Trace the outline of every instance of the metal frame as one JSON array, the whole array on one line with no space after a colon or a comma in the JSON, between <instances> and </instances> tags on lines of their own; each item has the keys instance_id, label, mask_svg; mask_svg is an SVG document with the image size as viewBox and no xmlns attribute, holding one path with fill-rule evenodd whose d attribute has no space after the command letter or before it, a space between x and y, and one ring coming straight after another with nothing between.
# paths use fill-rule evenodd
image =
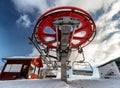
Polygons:
<instances>
[{"instance_id":1,"label":"metal frame","mask_svg":"<svg viewBox=\"0 0 120 88\"><path fill-rule=\"evenodd\" d=\"M89 71L90 70L86 70L76 69L79 71L84 72L85 71L91 73L89 76L92 76L93 74L93 68L89 62L86 62L74 61L72 65L73 69L72 67L73 71L73 74L75 69L74 66L75 63L79 63L79 67L81 62L83 65L84 63L84 66L89 66L91 70ZM82 74L80 75L84 75L86 74ZM85 65L86 63L88 65ZM77 75L75 74L74 74L72 75ZM87 73L86 75L88 75Z\"/></svg>"}]
</instances>

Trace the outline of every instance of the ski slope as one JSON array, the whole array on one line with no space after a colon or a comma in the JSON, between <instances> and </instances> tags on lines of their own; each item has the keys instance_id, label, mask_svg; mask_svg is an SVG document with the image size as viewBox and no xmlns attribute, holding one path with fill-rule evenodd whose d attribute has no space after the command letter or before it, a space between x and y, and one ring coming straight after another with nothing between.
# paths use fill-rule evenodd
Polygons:
<instances>
[{"instance_id":1,"label":"ski slope","mask_svg":"<svg viewBox=\"0 0 120 88\"><path fill-rule=\"evenodd\" d=\"M120 79L107 79L91 80L86 80L72 81L68 83L66 83L62 81L59 79L43 79L39 80L21 80L5 81L0 81L0 88L97 88L95 87L100 88L120 88Z\"/></svg>"}]
</instances>

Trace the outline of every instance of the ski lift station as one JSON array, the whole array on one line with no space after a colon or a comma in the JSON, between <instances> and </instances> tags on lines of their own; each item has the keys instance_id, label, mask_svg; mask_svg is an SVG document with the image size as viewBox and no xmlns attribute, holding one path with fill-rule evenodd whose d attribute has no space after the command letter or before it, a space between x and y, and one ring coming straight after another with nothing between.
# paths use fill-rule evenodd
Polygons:
<instances>
[{"instance_id":1,"label":"ski lift station","mask_svg":"<svg viewBox=\"0 0 120 88\"><path fill-rule=\"evenodd\" d=\"M119 57L115 59L107 62L108 63L105 63L99 66L98 67L100 75L100 78L105 79L112 79L110 78L116 79L120 79L120 57Z\"/></svg>"},{"instance_id":2,"label":"ski lift station","mask_svg":"<svg viewBox=\"0 0 120 88\"><path fill-rule=\"evenodd\" d=\"M64 7L60 7L54 8L46 12L39 17L34 27L33 33L32 34L30 38L29 36L30 44L33 44L38 51L39 53L39 57L35 59L36 58L4 58L3 60L6 62L1 73L0 79L3 80L9 79L34 78L54 78L58 77L58 76L57 72L61 72L60 73L61 80L66 82L70 79L74 79L75 78L80 79L80 76L93 76L94 72L94 70L92 64L86 61L85 55L84 52L84 47L85 47L92 42L92 41L95 37L96 33L96 26L90 14L82 9L74 7L66 6ZM100 71L101 77L102 78L106 78L106 71L111 70L109 69L115 70L118 72L120 71L116 69L111 68L115 67L115 62L111 62L113 63L106 65L102 65L98 67ZM74 52L82 57L76 57L79 59L74 58ZM117 61L116 64L120 65Z\"/></svg>"},{"instance_id":3,"label":"ski lift station","mask_svg":"<svg viewBox=\"0 0 120 88\"><path fill-rule=\"evenodd\" d=\"M4 58L2 59L5 64L4 65L3 69L1 70L0 79L1 80L8 80L23 79L35 79L39 78L40 68L43 67L42 61L41 58L32 58L28 57L30 58L22 57L14 58L10 57L12 58Z\"/></svg>"}]
</instances>

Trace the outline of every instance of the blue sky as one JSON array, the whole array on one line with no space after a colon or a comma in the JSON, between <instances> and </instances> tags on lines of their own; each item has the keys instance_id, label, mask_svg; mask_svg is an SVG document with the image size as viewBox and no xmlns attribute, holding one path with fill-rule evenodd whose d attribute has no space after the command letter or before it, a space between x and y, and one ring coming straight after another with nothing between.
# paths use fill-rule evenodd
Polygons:
<instances>
[{"instance_id":1,"label":"blue sky","mask_svg":"<svg viewBox=\"0 0 120 88\"><path fill-rule=\"evenodd\" d=\"M32 35L31 34L33 30L33 25L28 27L26 27L23 25L19 23L17 23L17 21L22 13L18 12L15 8L14 3L10 0L1 0L0 7L0 13L1 11L0 16L0 58L6 57L17 56L22 56L27 55L32 52L32 47L34 46L29 45L28 42L29 42L28 37Z\"/></svg>"},{"instance_id":2,"label":"blue sky","mask_svg":"<svg viewBox=\"0 0 120 88\"><path fill-rule=\"evenodd\" d=\"M28 42L29 42L28 37L30 37L33 31L33 28L35 24L36 20L41 14L50 9L55 7L62 6L73 6L84 9L90 13L95 21L97 28L97 34L94 40L91 44L90 47L86 47L85 49L86 57L91 61L89 58L94 58L95 63L98 63L104 60L106 60L106 61L114 58L119 57L120 47L120 0L108 0L110 1L102 0L76 0L1 0L0 5L0 52L0 59L4 57L21 56L36 56L39 54L33 45L29 45Z\"/></svg>"}]
</instances>

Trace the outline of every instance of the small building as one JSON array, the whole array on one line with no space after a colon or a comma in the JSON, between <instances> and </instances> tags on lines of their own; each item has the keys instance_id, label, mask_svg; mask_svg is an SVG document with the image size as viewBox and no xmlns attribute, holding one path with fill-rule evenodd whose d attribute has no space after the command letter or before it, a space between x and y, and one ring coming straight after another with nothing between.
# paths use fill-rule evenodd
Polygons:
<instances>
[{"instance_id":1,"label":"small building","mask_svg":"<svg viewBox=\"0 0 120 88\"><path fill-rule=\"evenodd\" d=\"M16 57L12 58L12 57L10 58L4 58L2 59L5 63L0 75L0 80L7 80L22 79L37 79L41 76L39 74L40 72L40 68L43 67L42 61L41 58L24 57Z\"/></svg>"},{"instance_id":2,"label":"small building","mask_svg":"<svg viewBox=\"0 0 120 88\"><path fill-rule=\"evenodd\" d=\"M113 60L103 64L99 66L98 67L100 75L100 78L108 78L106 79L113 78L120 78L120 57L118 58L117 58Z\"/></svg>"}]
</instances>

